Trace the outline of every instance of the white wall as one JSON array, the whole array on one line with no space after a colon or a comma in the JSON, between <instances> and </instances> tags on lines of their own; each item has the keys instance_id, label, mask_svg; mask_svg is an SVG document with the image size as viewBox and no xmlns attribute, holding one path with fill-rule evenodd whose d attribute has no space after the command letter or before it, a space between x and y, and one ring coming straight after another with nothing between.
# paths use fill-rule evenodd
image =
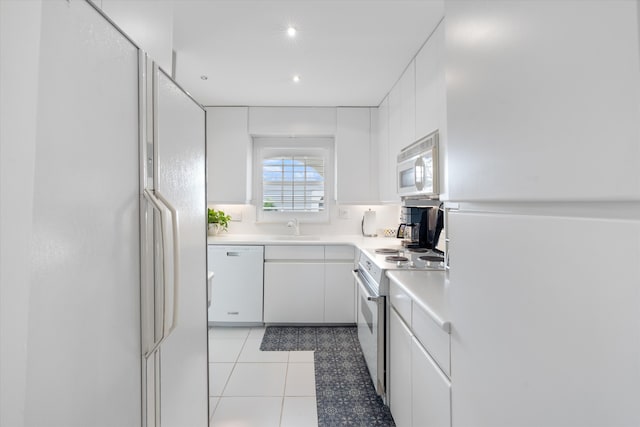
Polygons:
<instances>
[{"instance_id":1,"label":"white wall","mask_svg":"<svg viewBox=\"0 0 640 427\"><path fill-rule=\"evenodd\" d=\"M356 235L361 234L361 223L364 211L370 209L376 212L376 222L379 236L382 236L382 229L387 228L397 229L400 219L400 207L393 205L379 205L365 206L357 205L337 206L333 205L330 209L330 224L310 224L304 223L300 224L300 234L327 235ZM209 205L210 208L221 209L234 218L242 217L241 221L230 221L228 234L242 234L281 235L291 234L292 230L286 227L286 221L276 224L264 224L256 223L256 207L251 205ZM349 219L339 218L339 210L347 210L349 214ZM292 214L291 219L296 216Z\"/></svg>"},{"instance_id":2,"label":"white wall","mask_svg":"<svg viewBox=\"0 0 640 427\"><path fill-rule=\"evenodd\" d=\"M35 157L38 80L40 45L41 1L2 0L0 6L0 140L0 426L23 426L25 417L25 405L29 311L31 269L30 258L32 239L32 217Z\"/></svg>"}]
</instances>

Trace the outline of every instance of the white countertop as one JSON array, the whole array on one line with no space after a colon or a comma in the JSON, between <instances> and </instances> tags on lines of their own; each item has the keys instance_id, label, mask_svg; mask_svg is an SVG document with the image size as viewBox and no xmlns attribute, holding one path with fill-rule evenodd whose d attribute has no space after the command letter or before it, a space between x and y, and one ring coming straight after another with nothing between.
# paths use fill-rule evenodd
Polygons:
<instances>
[{"instance_id":1,"label":"white countertop","mask_svg":"<svg viewBox=\"0 0 640 427\"><path fill-rule=\"evenodd\" d=\"M450 334L451 323L447 292L448 284L445 271L422 271L400 270L389 270L386 273L390 280L402 288L410 297L417 304L444 330Z\"/></svg>"},{"instance_id":2,"label":"white countertop","mask_svg":"<svg viewBox=\"0 0 640 427\"><path fill-rule=\"evenodd\" d=\"M400 244L400 239L393 237L365 237L361 235L303 235L299 236L289 235L269 235L247 234L222 234L214 236L207 236L207 243L213 245L232 245L236 244L243 245L353 245L360 249L396 246Z\"/></svg>"}]
</instances>

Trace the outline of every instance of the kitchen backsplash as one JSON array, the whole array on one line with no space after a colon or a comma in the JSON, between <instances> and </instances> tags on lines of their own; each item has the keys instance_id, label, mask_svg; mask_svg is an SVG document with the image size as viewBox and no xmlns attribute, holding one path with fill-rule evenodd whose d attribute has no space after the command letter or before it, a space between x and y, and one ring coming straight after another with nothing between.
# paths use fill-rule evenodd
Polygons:
<instances>
[{"instance_id":1,"label":"kitchen backsplash","mask_svg":"<svg viewBox=\"0 0 640 427\"><path fill-rule=\"evenodd\" d=\"M307 223L301 222L300 227L301 234L316 235L348 235L361 234L361 225L364 212L370 209L376 212L376 227L378 236L384 236L384 229L397 229L400 219L400 205L373 205L369 206L357 205L331 206L330 223ZM252 205L209 205L209 208L220 209L232 217L228 230L228 234L253 234L268 235L291 234L292 230L286 226L286 219L279 223L256 223L256 207ZM292 219L296 216L292 214L288 219Z\"/></svg>"}]
</instances>

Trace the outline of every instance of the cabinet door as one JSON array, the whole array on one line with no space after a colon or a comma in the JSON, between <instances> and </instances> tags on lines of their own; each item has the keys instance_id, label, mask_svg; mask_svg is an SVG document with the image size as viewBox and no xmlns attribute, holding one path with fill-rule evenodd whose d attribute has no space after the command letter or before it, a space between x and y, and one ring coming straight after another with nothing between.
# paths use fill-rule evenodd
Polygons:
<instances>
[{"instance_id":1,"label":"cabinet door","mask_svg":"<svg viewBox=\"0 0 640 427\"><path fill-rule=\"evenodd\" d=\"M319 323L324 321L324 263L290 262L266 262L264 266L264 322L269 323Z\"/></svg>"},{"instance_id":2,"label":"cabinet door","mask_svg":"<svg viewBox=\"0 0 640 427\"><path fill-rule=\"evenodd\" d=\"M583 2L555 1L522 2L446 1L446 67L452 83L447 86L447 156L450 199L482 201L514 200L525 201L640 200L640 169L638 165L640 98L639 22L637 1L589 1ZM509 33L473 31L461 38L456 31L472 22L500 22L500 27Z\"/></svg>"},{"instance_id":3,"label":"cabinet door","mask_svg":"<svg viewBox=\"0 0 640 427\"><path fill-rule=\"evenodd\" d=\"M378 170L379 201L384 202L397 202L400 200L397 194L396 175L396 155L392 155L390 139L390 113L389 100L390 96L387 96L378 107L377 134Z\"/></svg>"},{"instance_id":4,"label":"cabinet door","mask_svg":"<svg viewBox=\"0 0 640 427\"><path fill-rule=\"evenodd\" d=\"M250 181L250 151L251 143L247 127L248 114L247 107L210 107L206 109L207 113L207 170L208 176L207 201L211 203L245 203L251 198Z\"/></svg>"},{"instance_id":5,"label":"cabinet door","mask_svg":"<svg viewBox=\"0 0 640 427\"><path fill-rule=\"evenodd\" d=\"M411 390L411 408L413 426L430 427L451 427L451 383L426 351L414 337L410 342L411 350L412 381Z\"/></svg>"},{"instance_id":6,"label":"cabinet door","mask_svg":"<svg viewBox=\"0 0 640 427\"><path fill-rule=\"evenodd\" d=\"M370 129L371 125L370 108L337 108L337 124L335 144L336 150L336 199L341 203L366 203L376 201L377 197L377 184L372 180L374 153L372 149Z\"/></svg>"},{"instance_id":7,"label":"cabinet door","mask_svg":"<svg viewBox=\"0 0 640 427\"><path fill-rule=\"evenodd\" d=\"M443 63L444 25L441 23L427 41L415 58L415 68L416 95L415 104L415 137L418 139L438 129L443 129L446 110L445 76Z\"/></svg>"},{"instance_id":8,"label":"cabinet door","mask_svg":"<svg viewBox=\"0 0 640 427\"><path fill-rule=\"evenodd\" d=\"M400 103L401 107L401 133L400 150L416 140L415 129L415 61L412 61L403 74L398 82L399 86L401 99Z\"/></svg>"},{"instance_id":9,"label":"cabinet door","mask_svg":"<svg viewBox=\"0 0 640 427\"><path fill-rule=\"evenodd\" d=\"M390 311L390 340L389 344L390 350L390 371L389 375L390 381L389 387L390 399L390 409L397 427L412 426L412 388L411 384L412 380L411 357L412 336L410 330L404 323L393 307ZM417 426L425 426L418 422Z\"/></svg>"},{"instance_id":10,"label":"cabinet door","mask_svg":"<svg viewBox=\"0 0 640 427\"><path fill-rule=\"evenodd\" d=\"M355 323L355 292L354 281L352 273L353 267L353 262L344 262L340 263L325 263L325 300L324 321L328 323Z\"/></svg>"}]
</instances>

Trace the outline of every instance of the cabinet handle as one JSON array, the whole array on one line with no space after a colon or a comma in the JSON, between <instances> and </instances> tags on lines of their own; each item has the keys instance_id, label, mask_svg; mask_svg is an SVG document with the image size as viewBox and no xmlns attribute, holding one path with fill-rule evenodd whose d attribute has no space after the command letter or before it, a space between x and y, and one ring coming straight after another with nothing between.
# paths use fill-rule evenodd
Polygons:
<instances>
[{"instance_id":1,"label":"cabinet handle","mask_svg":"<svg viewBox=\"0 0 640 427\"><path fill-rule=\"evenodd\" d=\"M228 256L232 256L236 257L240 256L240 253L238 252L226 252L227 257Z\"/></svg>"},{"instance_id":2,"label":"cabinet handle","mask_svg":"<svg viewBox=\"0 0 640 427\"><path fill-rule=\"evenodd\" d=\"M228 315L237 315L240 313L237 311L233 312L227 312Z\"/></svg>"}]
</instances>

